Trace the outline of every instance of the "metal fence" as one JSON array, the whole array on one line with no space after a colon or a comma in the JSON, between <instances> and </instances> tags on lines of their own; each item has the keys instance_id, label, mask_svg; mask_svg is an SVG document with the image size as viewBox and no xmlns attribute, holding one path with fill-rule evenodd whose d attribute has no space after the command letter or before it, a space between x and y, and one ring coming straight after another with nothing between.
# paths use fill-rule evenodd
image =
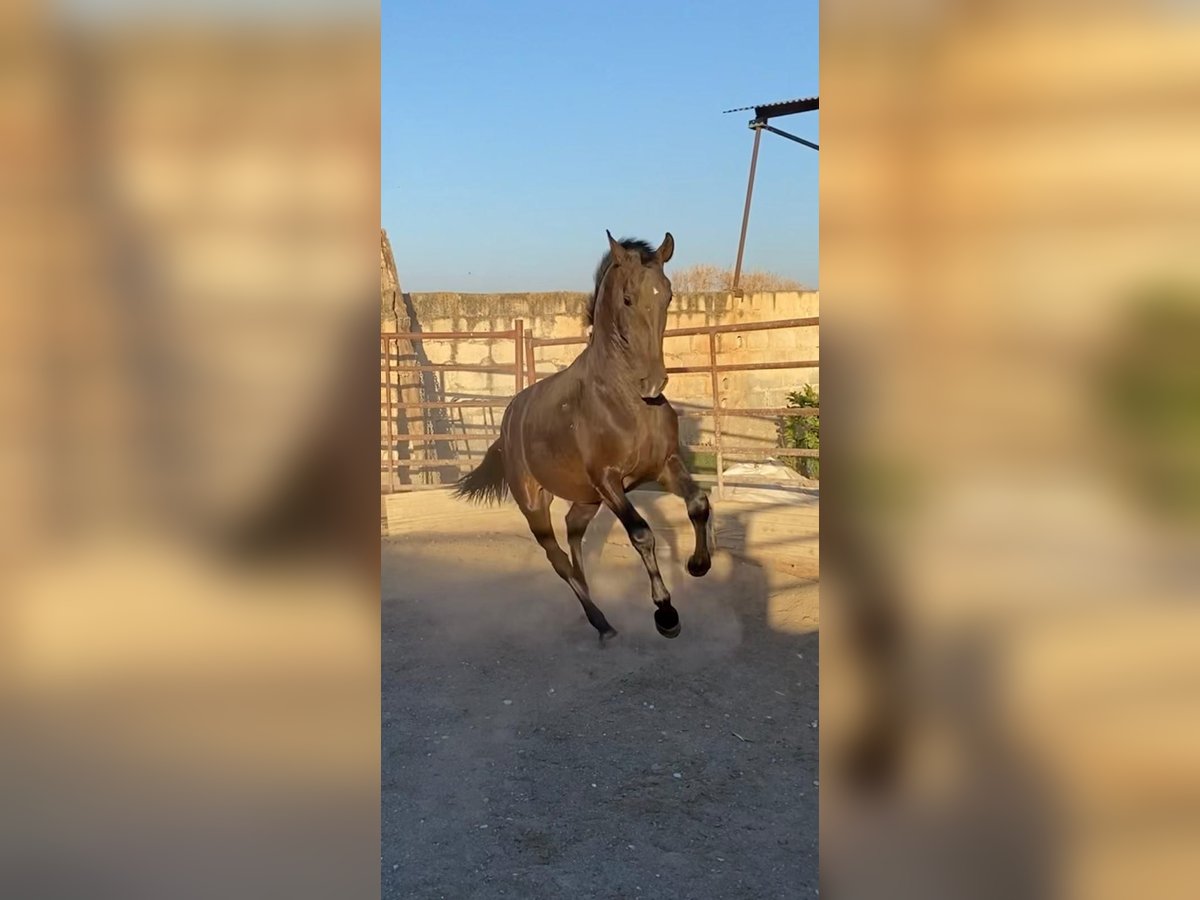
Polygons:
<instances>
[{"instance_id":1,"label":"metal fence","mask_svg":"<svg viewBox=\"0 0 1200 900\"><path fill-rule=\"evenodd\" d=\"M538 372L537 352L540 348L586 344L587 337L538 338L526 332L523 321L516 320L511 331L476 333L452 332L402 332L381 335L382 374L385 397L382 405L381 454L384 493L448 487L447 475L455 476L478 463L469 443L500 436L494 419L490 429L453 431L447 416L439 424L431 421L425 411L479 409L492 411L506 407L513 396L404 401L399 384L405 373L482 372L513 375L515 394L553 372ZM717 335L733 333L819 327L819 317L674 329L665 332L664 339L701 335L709 337L707 365L668 367L668 374L709 374L710 407L678 411L681 418L711 418L714 426L712 444L686 444L689 451L711 453L715 458L716 476L698 479L716 483L718 499L725 487L747 483L724 479L726 460L784 457L819 458L819 450L729 445L723 425L730 418L778 419L784 416L819 416L819 408L769 407L732 407L723 402L719 376L728 373L768 370L819 368L818 359L797 359L750 363L720 363ZM397 351L402 342L486 340L513 343L513 364L420 363L419 358L410 363ZM421 431L396 428L398 418L411 423L410 411L420 411ZM413 446L433 449L433 458L413 458ZM414 483L413 474L424 473L425 483ZM407 483L397 483L400 472L408 473Z\"/></svg>"}]
</instances>

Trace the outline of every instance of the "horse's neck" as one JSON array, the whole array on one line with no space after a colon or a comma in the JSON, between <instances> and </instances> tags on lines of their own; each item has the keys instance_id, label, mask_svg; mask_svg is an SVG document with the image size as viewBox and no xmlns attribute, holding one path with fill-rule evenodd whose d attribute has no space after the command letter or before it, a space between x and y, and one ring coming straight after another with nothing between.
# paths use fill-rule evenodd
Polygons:
<instances>
[{"instance_id":1,"label":"horse's neck","mask_svg":"<svg viewBox=\"0 0 1200 900\"><path fill-rule=\"evenodd\" d=\"M606 393L617 395L629 394L632 399L639 396L637 387L629 374L629 362L624 352L603 329L597 328L593 333L591 341L580 355L580 374L584 381L584 387L603 387Z\"/></svg>"},{"instance_id":2,"label":"horse's neck","mask_svg":"<svg viewBox=\"0 0 1200 900\"><path fill-rule=\"evenodd\" d=\"M589 342L584 352L588 355L593 364L614 372L624 371L627 367L624 351L614 336L615 326L610 323L601 322L593 326Z\"/></svg>"},{"instance_id":3,"label":"horse's neck","mask_svg":"<svg viewBox=\"0 0 1200 900\"><path fill-rule=\"evenodd\" d=\"M623 341L618 339L616 317L614 306L619 300L615 289L608 289L603 296L597 296L593 311L593 319L590 340L585 350L589 357L587 371L590 376L604 379L605 384L618 389L628 388L636 394L636 387L628 376L630 365L628 351Z\"/></svg>"}]
</instances>

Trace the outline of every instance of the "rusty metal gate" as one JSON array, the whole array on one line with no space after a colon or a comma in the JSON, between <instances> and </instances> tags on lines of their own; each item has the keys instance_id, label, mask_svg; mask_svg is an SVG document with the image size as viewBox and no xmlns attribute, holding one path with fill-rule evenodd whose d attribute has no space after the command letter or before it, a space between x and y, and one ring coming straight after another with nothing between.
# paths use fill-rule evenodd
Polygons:
<instances>
[{"instance_id":1,"label":"rusty metal gate","mask_svg":"<svg viewBox=\"0 0 1200 900\"><path fill-rule=\"evenodd\" d=\"M519 318L510 330L499 332L398 332L381 334L381 492L386 493L445 488L464 472L476 465L487 445L499 435L499 410L503 410L518 391L551 373L537 370L538 348L586 344L587 337L538 338L528 333ZM769 407L733 407L722 401L721 375L760 370L819 368L819 359L797 359L750 363L720 363L719 334L819 327L818 316L759 322L696 327L667 330L664 340L701 335L707 336L708 357L706 365L667 367L668 374L708 374L709 407L680 412L681 419L711 417L713 443L686 444L687 450L714 454L716 476L697 480L715 482L717 498L725 486L740 483L724 479L727 460L772 457L819 457L819 450L729 445L723 425L729 418L776 419L785 416L819 416L819 408ZM512 363L431 363L404 346L427 342L485 341L512 346ZM483 373L513 377L513 394L487 395L476 392L447 392L437 377L453 371ZM464 413L469 410L479 411L470 424Z\"/></svg>"}]
</instances>

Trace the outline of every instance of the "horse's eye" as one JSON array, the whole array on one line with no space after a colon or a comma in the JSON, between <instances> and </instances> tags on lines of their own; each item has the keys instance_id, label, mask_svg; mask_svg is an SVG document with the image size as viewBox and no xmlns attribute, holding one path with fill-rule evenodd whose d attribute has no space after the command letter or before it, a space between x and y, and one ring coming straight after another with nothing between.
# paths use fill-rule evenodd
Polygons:
<instances>
[{"instance_id":1,"label":"horse's eye","mask_svg":"<svg viewBox=\"0 0 1200 900\"><path fill-rule=\"evenodd\" d=\"M632 306L633 302L632 298L628 295L624 295L624 304L627 306Z\"/></svg>"}]
</instances>

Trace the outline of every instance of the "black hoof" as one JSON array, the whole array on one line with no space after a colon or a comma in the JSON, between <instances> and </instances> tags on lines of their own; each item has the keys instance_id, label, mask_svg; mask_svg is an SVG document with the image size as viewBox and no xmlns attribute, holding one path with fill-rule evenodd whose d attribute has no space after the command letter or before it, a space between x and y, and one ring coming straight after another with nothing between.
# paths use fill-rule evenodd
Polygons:
<instances>
[{"instance_id":1,"label":"black hoof","mask_svg":"<svg viewBox=\"0 0 1200 900\"><path fill-rule=\"evenodd\" d=\"M609 627L608 629L600 632L599 635L599 642L602 647L617 637L619 633L613 628Z\"/></svg>"},{"instance_id":2,"label":"black hoof","mask_svg":"<svg viewBox=\"0 0 1200 900\"><path fill-rule=\"evenodd\" d=\"M656 610L654 614L655 625L660 635L666 638L675 638L680 634L681 626L678 614L673 607L667 606Z\"/></svg>"},{"instance_id":3,"label":"black hoof","mask_svg":"<svg viewBox=\"0 0 1200 900\"><path fill-rule=\"evenodd\" d=\"M698 560L694 558L690 558L686 565L687 571L694 577L702 577L711 569L711 559Z\"/></svg>"}]
</instances>

